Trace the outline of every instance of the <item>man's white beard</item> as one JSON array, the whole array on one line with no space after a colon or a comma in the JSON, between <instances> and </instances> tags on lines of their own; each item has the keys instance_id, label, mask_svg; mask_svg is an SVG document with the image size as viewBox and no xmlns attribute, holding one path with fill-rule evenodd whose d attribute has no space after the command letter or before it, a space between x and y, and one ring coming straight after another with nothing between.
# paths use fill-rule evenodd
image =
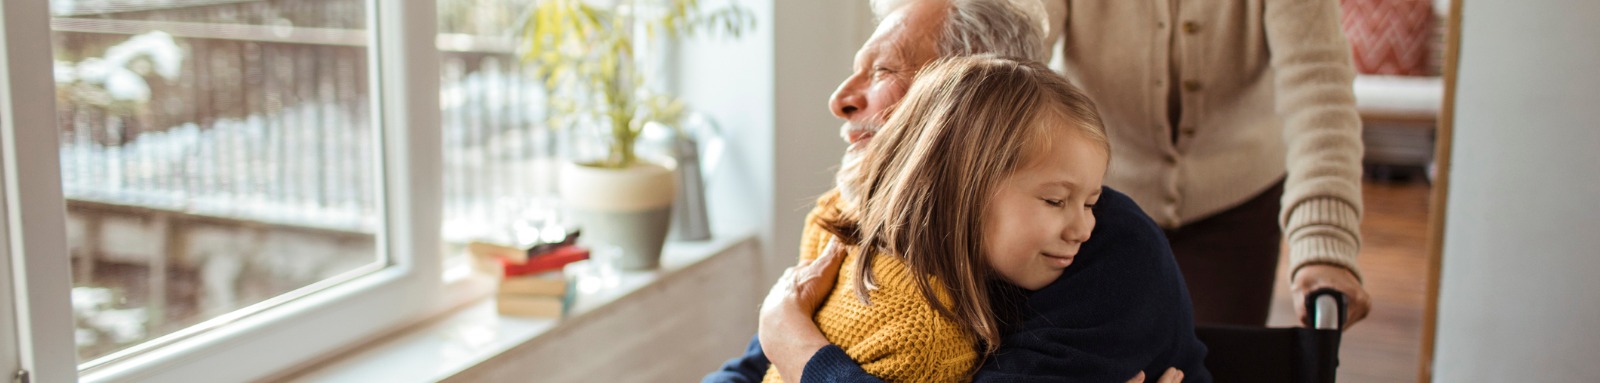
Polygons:
<instances>
[{"instance_id":1,"label":"man's white beard","mask_svg":"<svg viewBox=\"0 0 1600 383\"><path fill-rule=\"evenodd\" d=\"M859 202L858 198L865 192L865 179L862 171L863 163L870 149L871 137L866 140L850 144L841 159L841 165L835 177L835 185L840 194L838 202L841 210L847 209ZM848 132L856 130L863 130L872 132L874 137L882 128L879 122L864 122L859 126L855 126L856 122L846 122L843 131Z\"/></svg>"},{"instance_id":2,"label":"man's white beard","mask_svg":"<svg viewBox=\"0 0 1600 383\"><path fill-rule=\"evenodd\" d=\"M861 167L865 154L865 148L859 150L847 150L841 160L841 165L835 177L835 185L840 194L839 206L842 210L852 205L860 194L864 181L862 177Z\"/></svg>"}]
</instances>

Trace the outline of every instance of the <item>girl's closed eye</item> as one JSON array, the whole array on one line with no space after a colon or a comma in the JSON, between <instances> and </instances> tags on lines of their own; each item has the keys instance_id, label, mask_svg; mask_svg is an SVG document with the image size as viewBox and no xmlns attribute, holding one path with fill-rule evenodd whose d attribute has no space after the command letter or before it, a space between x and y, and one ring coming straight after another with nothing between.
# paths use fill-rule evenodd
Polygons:
<instances>
[{"instance_id":1,"label":"girl's closed eye","mask_svg":"<svg viewBox=\"0 0 1600 383\"><path fill-rule=\"evenodd\" d=\"M1065 201L1060 199L1041 198L1046 204L1052 207L1064 207Z\"/></svg>"}]
</instances>

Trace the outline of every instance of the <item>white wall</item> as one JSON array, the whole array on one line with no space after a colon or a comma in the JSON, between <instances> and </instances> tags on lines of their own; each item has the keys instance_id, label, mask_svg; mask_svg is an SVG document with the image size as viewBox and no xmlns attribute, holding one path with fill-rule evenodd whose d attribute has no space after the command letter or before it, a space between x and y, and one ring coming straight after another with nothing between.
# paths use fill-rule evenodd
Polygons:
<instances>
[{"instance_id":1,"label":"white wall","mask_svg":"<svg viewBox=\"0 0 1600 383\"><path fill-rule=\"evenodd\" d=\"M1463 5L1463 33L1456 109L1450 197L1448 202L1434 372L1435 382L1600 382L1600 298L1600 200L1600 58L1600 25L1593 17L1600 14L1600 2L1567 0L1524 0L1499 2L1471 1Z\"/></svg>"},{"instance_id":2,"label":"white wall","mask_svg":"<svg viewBox=\"0 0 1600 383\"><path fill-rule=\"evenodd\" d=\"M871 16L865 0L778 0L777 34L776 145L775 234L773 263L767 268L768 276L775 279L783 267L792 266L797 260L804 215L814 206L817 197L831 188L845 145L839 135L840 120L832 116L827 106L830 95L849 74L854 55L869 34Z\"/></svg>"},{"instance_id":3,"label":"white wall","mask_svg":"<svg viewBox=\"0 0 1600 383\"><path fill-rule=\"evenodd\" d=\"M756 17L755 29L736 40L718 36L696 38L681 43L676 51L676 73L669 87L694 109L708 113L721 127L726 143L726 151L713 173L707 175L707 196L709 215L714 232L742 232L728 228L755 228L769 242L773 191L772 163L774 114L773 5L769 0L737 1L752 10ZM728 2L721 0L703 2L703 7L712 8Z\"/></svg>"},{"instance_id":4,"label":"white wall","mask_svg":"<svg viewBox=\"0 0 1600 383\"><path fill-rule=\"evenodd\" d=\"M764 257L760 269L762 290L797 259L801 222L816 198L832 185L832 175L845 146L838 136L839 121L830 116L825 103L837 84L847 76L854 53L870 32L871 16L865 0L740 0L755 10L759 19L756 32L735 41L705 38L684 43L677 52L679 81L673 86L696 109L710 111L729 136L729 156L709 182L708 198L714 227L756 227L762 235Z\"/></svg>"}]
</instances>

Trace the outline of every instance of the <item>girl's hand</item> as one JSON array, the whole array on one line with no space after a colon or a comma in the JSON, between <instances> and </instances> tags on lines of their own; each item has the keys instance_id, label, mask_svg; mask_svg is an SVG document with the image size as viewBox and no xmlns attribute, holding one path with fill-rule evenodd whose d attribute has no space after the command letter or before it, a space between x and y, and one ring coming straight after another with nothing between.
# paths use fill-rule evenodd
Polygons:
<instances>
[{"instance_id":1,"label":"girl's hand","mask_svg":"<svg viewBox=\"0 0 1600 383\"><path fill-rule=\"evenodd\" d=\"M1164 372L1162 376L1158 381L1158 383L1180 383L1184 376L1180 369L1170 368ZM1143 383L1145 380L1145 374L1141 370L1134 378L1129 380L1128 383Z\"/></svg>"},{"instance_id":2,"label":"girl's hand","mask_svg":"<svg viewBox=\"0 0 1600 383\"><path fill-rule=\"evenodd\" d=\"M816 352L829 344L818 328L812 317L830 293L836 281L839 268L844 258L842 247L833 239L815 261L802 261L800 265L788 268L769 292L760 308L758 334L763 351L785 381L799 383L804 366Z\"/></svg>"}]
</instances>

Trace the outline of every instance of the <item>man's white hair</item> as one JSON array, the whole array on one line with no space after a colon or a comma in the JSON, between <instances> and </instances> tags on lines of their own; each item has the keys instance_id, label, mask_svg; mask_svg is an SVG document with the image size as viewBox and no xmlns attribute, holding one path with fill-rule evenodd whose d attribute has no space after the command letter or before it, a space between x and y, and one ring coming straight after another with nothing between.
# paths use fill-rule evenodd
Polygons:
<instances>
[{"instance_id":1,"label":"man's white hair","mask_svg":"<svg viewBox=\"0 0 1600 383\"><path fill-rule=\"evenodd\" d=\"M1046 10L1040 0L871 0L871 7L879 21L893 11L916 1L936 1L949 4L937 46L939 57L965 56L988 53L1048 63L1052 57L1044 39L1048 34Z\"/></svg>"}]
</instances>

